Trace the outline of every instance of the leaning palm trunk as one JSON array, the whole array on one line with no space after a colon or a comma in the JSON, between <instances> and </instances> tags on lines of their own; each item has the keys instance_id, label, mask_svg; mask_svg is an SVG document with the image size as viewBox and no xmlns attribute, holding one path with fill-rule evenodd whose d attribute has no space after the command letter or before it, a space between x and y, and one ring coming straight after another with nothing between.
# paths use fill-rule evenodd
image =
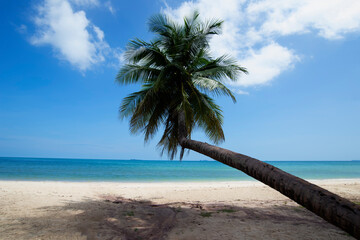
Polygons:
<instances>
[{"instance_id":1,"label":"leaning palm trunk","mask_svg":"<svg viewBox=\"0 0 360 240\"><path fill-rule=\"evenodd\" d=\"M157 145L173 159L176 155L179 145L183 148L180 155L181 159L184 148L191 149L238 169L268 185L302 205L328 221L343 229L352 235L360 239L360 208L349 201L296 177L282 171L270 165L249 157L190 139L193 127L200 127L215 144L224 140L221 109L208 94L230 96L234 102L236 96L223 84L224 78L235 82L241 73L247 73L246 69L240 66L233 60L225 55L215 58L210 56L209 40L212 36L221 33L222 20L200 21L198 12L194 12L192 16L185 18L183 24L176 23L164 15L157 15L150 19L149 23L150 31L156 34L155 41L147 42L137 39L130 42L125 53L125 57L128 62L121 69L116 79L120 84L141 83L142 89L125 97L119 111L123 117L130 117L130 129L132 133L144 132L146 142L158 132L159 126L164 125L164 133Z\"/></svg>"},{"instance_id":2,"label":"leaning palm trunk","mask_svg":"<svg viewBox=\"0 0 360 240\"><path fill-rule=\"evenodd\" d=\"M320 187L295 176L285 172L269 164L247 156L205 143L181 137L180 143L183 148L191 149L214 159L229 166L237 169L271 187L331 223L347 232L356 238L360 240L360 207L346 199L343 198Z\"/></svg>"}]
</instances>

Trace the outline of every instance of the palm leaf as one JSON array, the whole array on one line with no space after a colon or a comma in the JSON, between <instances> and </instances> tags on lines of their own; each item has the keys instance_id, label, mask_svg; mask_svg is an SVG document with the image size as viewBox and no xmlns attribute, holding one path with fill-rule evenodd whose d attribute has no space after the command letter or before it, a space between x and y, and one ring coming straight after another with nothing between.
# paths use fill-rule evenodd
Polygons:
<instances>
[{"instance_id":1,"label":"palm leaf","mask_svg":"<svg viewBox=\"0 0 360 240\"><path fill-rule=\"evenodd\" d=\"M173 159L180 149L179 140L179 124L184 124L187 138L191 138L191 133L195 127L201 128L212 142L219 143L225 139L222 127L223 118L221 109L208 94L216 96L223 95L228 96L235 102L235 95L228 89L224 83L226 79L236 81L241 73L247 73L246 69L240 66L231 58L225 55L218 58L212 58L209 53L209 41L211 36L220 34L223 21L215 19L204 22L200 20L198 11L185 18L183 24L178 24L162 14L155 15L149 19L149 29L156 35L155 40L148 42L138 39L130 40L125 53L125 58L128 63L122 66L116 78L119 84L142 83L142 89L125 97L120 107L120 117L130 117L130 129L133 134L143 133L145 141L152 139L163 125L164 131L157 146L161 149L161 154L167 153L169 158ZM184 122L179 123L180 113L185 117ZM182 148L179 156L181 159L184 153Z\"/></svg>"}]
</instances>

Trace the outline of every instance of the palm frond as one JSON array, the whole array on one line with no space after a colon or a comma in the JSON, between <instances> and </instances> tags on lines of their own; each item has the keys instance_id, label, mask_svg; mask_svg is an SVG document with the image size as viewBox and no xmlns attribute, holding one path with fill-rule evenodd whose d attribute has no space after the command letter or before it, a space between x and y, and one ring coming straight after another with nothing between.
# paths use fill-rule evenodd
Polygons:
<instances>
[{"instance_id":1,"label":"palm frond","mask_svg":"<svg viewBox=\"0 0 360 240\"><path fill-rule=\"evenodd\" d=\"M167 24L171 21L170 20L166 15L161 14L157 14L151 17L150 18L148 22L149 30L154 33L161 34L166 33L168 30L170 26Z\"/></svg>"},{"instance_id":2,"label":"palm frond","mask_svg":"<svg viewBox=\"0 0 360 240\"><path fill-rule=\"evenodd\" d=\"M166 54L161 50L159 46L159 42L146 43L141 40L137 39L133 40L128 44L127 49L124 54L126 60L130 63L138 63L149 66L153 65L160 66L167 64L169 61L167 58Z\"/></svg>"},{"instance_id":3,"label":"palm frond","mask_svg":"<svg viewBox=\"0 0 360 240\"><path fill-rule=\"evenodd\" d=\"M193 81L194 85L198 87L204 91L207 92L213 93L218 96L221 95L226 95L232 98L233 102L236 102L236 99L231 90L227 88L224 84L214 79L207 78L201 77L197 77L199 78L194 78Z\"/></svg>"},{"instance_id":4,"label":"palm frond","mask_svg":"<svg viewBox=\"0 0 360 240\"><path fill-rule=\"evenodd\" d=\"M124 98L121 105L119 109L120 117L123 118L129 117L129 116L133 114L136 108L143 99L146 93L146 90L140 90L142 91L135 92Z\"/></svg>"},{"instance_id":5,"label":"palm frond","mask_svg":"<svg viewBox=\"0 0 360 240\"><path fill-rule=\"evenodd\" d=\"M205 64L203 64L200 68L196 69L194 69L193 75L195 78L200 77L210 78L220 80L228 79L234 81L236 81L241 73L245 73L246 74L248 73L246 69L236 64L236 61L226 55L224 55L220 57L213 60L204 60Z\"/></svg>"},{"instance_id":6,"label":"palm frond","mask_svg":"<svg viewBox=\"0 0 360 240\"><path fill-rule=\"evenodd\" d=\"M166 16L161 14L156 15L149 19L149 28L156 36L154 41L148 42L138 39L130 40L125 53L125 58L128 63L121 68L116 78L117 82L122 84L141 83L142 89L124 98L120 107L120 117L130 117L130 131L135 134L143 133L146 142L153 138L163 125L164 131L157 146L161 149L161 154L167 153L169 158L173 159L180 149L180 159L184 152L179 143L179 124L186 128L186 137L191 139L191 133L195 127L202 128L210 140L216 143L224 141L224 133L222 128L223 118L221 109L208 94L229 96L235 102L235 96L224 84L225 79L236 81L242 73L247 73L246 69L240 66L231 58L225 55L215 59L210 56L209 49L209 40L214 35L220 34L223 21L214 19L204 22L200 20L199 13L195 11L192 15L185 18L183 24L179 24L173 21ZM178 119L180 115L185 117L184 122Z\"/></svg>"},{"instance_id":7,"label":"palm frond","mask_svg":"<svg viewBox=\"0 0 360 240\"><path fill-rule=\"evenodd\" d=\"M120 70L116 78L116 81L121 84L127 84L139 82L148 82L153 80L157 78L161 72L159 69L152 67L130 64L125 64Z\"/></svg>"}]
</instances>

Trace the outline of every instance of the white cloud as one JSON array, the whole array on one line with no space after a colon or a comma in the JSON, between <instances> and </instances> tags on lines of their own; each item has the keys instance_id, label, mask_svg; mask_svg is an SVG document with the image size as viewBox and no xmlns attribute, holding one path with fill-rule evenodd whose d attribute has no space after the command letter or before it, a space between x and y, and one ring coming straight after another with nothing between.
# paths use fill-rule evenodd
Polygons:
<instances>
[{"instance_id":1,"label":"white cloud","mask_svg":"<svg viewBox=\"0 0 360 240\"><path fill-rule=\"evenodd\" d=\"M78 6L97 6L99 5L99 1L97 0L70 0L71 2L72 3Z\"/></svg>"},{"instance_id":2,"label":"white cloud","mask_svg":"<svg viewBox=\"0 0 360 240\"><path fill-rule=\"evenodd\" d=\"M249 95L249 92L244 91L240 89L230 89L235 93L241 95Z\"/></svg>"},{"instance_id":3,"label":"white cloud","mask_svg":"<svg viewBox=\"0 0 360 240\"><path fill-rule=\"evenodd\" d=\"M103 41L104 37L104 32L98 27L94 25L93 28L97 36L98 40Z\"/></svg>"},{"instance_id":4,"label":"white cloud","mask_svg":"<svg viewBox=\"0 0 360 240\"><path fill-rule=\"evenodd\" d=\"M343 37L346 33L358 31L360 30L360 1L356 0L327 0L326 2L319 0L304 0L300 1L296 0L262 0L264 1L251 2L246 10L246 12L253 20L262 16L267 20L262 23L260 30L263 34L274 34L285 35L307 33L313 30L317 31L320 36L329 39L334 39Z\"/></svg>"},{"instance_id":5,"label":"white cloud","mask_svg":"<svg viewBox=\"0 0 360 240\"><path fill-rule=\"evenodd\" d=\"M21 24L18 28L17 26L17 31L22 34L23 34L27 33L28 29L27 31L27 26L23 24Z\"/></svg>"},{"instance_id":6,"label":"white cloud","mask_svg":"<svg viewBox=\"0 0 360 240\"><path fill-rule=\"evenodd\" d=\"M282 0L225 0L220 2L216 0L198 0L184 2L177 8L172 8L167 5L163 12L180 21L184 16L188 15L196 9L200 12L200 16L205 19L214 18L224 19L223 31L222 35L214 37L211 41L211 48L214 55L230 54L238 59L240 64L248 69L250 74L241 78L237 85L243 87L266 84L287 70L292 68L299 59L295 51L277 43L277 38L295 34L314 33L326 39L332 40L342 38L348 33L360 32L360 0L354 0Z\"/></svg>"},{"instance_id":7,"label":"white cloud","mask_svg":"<svg viewBox=\"0 0 360 240\"><path fill-rule=\"evenodd\" d=\"M37 28L37 32L31 39L31 43L35 45L51 45L59 58L66 60L82 71L89 69L94 64L104 61L104 53L109 48L108 44L104 41L104 35L103 31L88 20L84 11L80 11L74 12L70 4L67 0L45 0L41 6L38 6L38 15L36 16L34 21ZM76 2L93 2L95 1L78 1Z\"/></svg>"},{"instance_id":8,"label":"white cloud","mask_svg":"<svg viewBox=\"0 0 360 240\"><path fill-rule=\"evenodd\" d=\"M126 62L125 58L125 54L124 54L125 52L121 49L116 49L118 50L114 51L115 58L117 58L120 65L125 63Z\"/></svg>"},{"instance_id":9,"label":"white cloud","mask_svg":"<svg viewBox=\"0 0 360 240\"><path fill-rule=\"evenodd\" d=\"M242 65L246 67L249 72L248 76L241 78L236 82L230 82L231 85L238 86L248 86L266 84L279 75L284 71L293 67L294 63L300 59L290 50L276 43L272 43L256 51L252 50L248 52L249 56L241 60Z\"/></svg>"},{"instance_id":10,"label":"white cloud","mask_svg":"<svg viewBox=\"0 0 360 240\"><path fill-rule=\"evenodd\" d=\"M112 5L113 4L109 1L108 1L104 3L104 5L113 15L117 12L116 11Z\"/></svg>"}]
</instances>

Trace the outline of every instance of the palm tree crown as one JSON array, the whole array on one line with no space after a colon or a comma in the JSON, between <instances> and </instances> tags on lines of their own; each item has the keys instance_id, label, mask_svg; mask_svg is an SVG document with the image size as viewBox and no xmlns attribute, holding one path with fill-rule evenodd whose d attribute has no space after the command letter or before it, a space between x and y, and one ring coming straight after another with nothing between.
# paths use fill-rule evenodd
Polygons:
<instances>
[{"instance_id":1,"label":"palm tree crown","mask_svg":"<svg viewBox=\"0 0 360 240\"><path fill-rule=\"evenodd\" d=\"M195 126L202 128L210 139L216 143L224 140L224 134L222 128L222 115L219 107L209 95L218 95L223 94L231 97L235 101L234 95L223 83L224 79L236 80L240 73L246 73L245 69L237 65L231 58L224 56L217 58L212 58L209 53L209 37L220 33L222 21L216 20L203 22L198 19L198 14L196 11L191 17L185 18L183 24L177 24L163 15L157 15L151 18L149 22L150 29L157 37L149 43L138 39L131 41L125 54L128 63L121 68L117 77L117 81L122 84L139 83L143 86L140 91L131 94L123 100L120 110L121 116L126 117L131 116L130 129L133 133L141 132L145 133L145 141L151 139L158 130L160 126L164 126L164 133L158 144L162 149L162 153L167 152L172 160L181 146L180 160L185 148L201 153L231 167L238 169L273 188L328 221L343 229L356 238L360 240L360 207L350 201L297 177L283 171L269 164L242 154L191 139L191 132Z\"/></svg>"},{"instance_id":2,"label":"palm tree crown","mask_svg":"<svg viewBox=\"0 0 360 240\"><path fill-rule=\"evenodd\" d=\"M241 73L247 73L246 69L237 65L235 61L226 55L216 58L212 58L209 53L209 40L211 36L219 34L223 22L219 20L213 20L204 22L199 20L199 14L195 11L191 17L184 18L183 24L178 24L162 14L153 16L149 21L149 29L157 36L153 41L147 42L138 39L132 40L128 45L124 56L128 63L121 68L115 80L121 84L140 83L142 86L140 91L135 92L124 98L120 108L121 117L130 117L130 129L132 133L144 132L146 142L150 140L161 126L164 126L164 132L158 144L162 149L162 153L167 152L172 160L180 147L179 140L179 113L184 114L184 123L186 131L186 137L190 139L193 128L197 126L203 129L210 140L216 143L224 141L224 134L222 128L222 112L220 108L209 95L226 95L231 97L234 102L236 101L234 95L223 83L225 79L236 81ZM183 151L179 157L182 158Z\"/></svg>"}]
</instances>

